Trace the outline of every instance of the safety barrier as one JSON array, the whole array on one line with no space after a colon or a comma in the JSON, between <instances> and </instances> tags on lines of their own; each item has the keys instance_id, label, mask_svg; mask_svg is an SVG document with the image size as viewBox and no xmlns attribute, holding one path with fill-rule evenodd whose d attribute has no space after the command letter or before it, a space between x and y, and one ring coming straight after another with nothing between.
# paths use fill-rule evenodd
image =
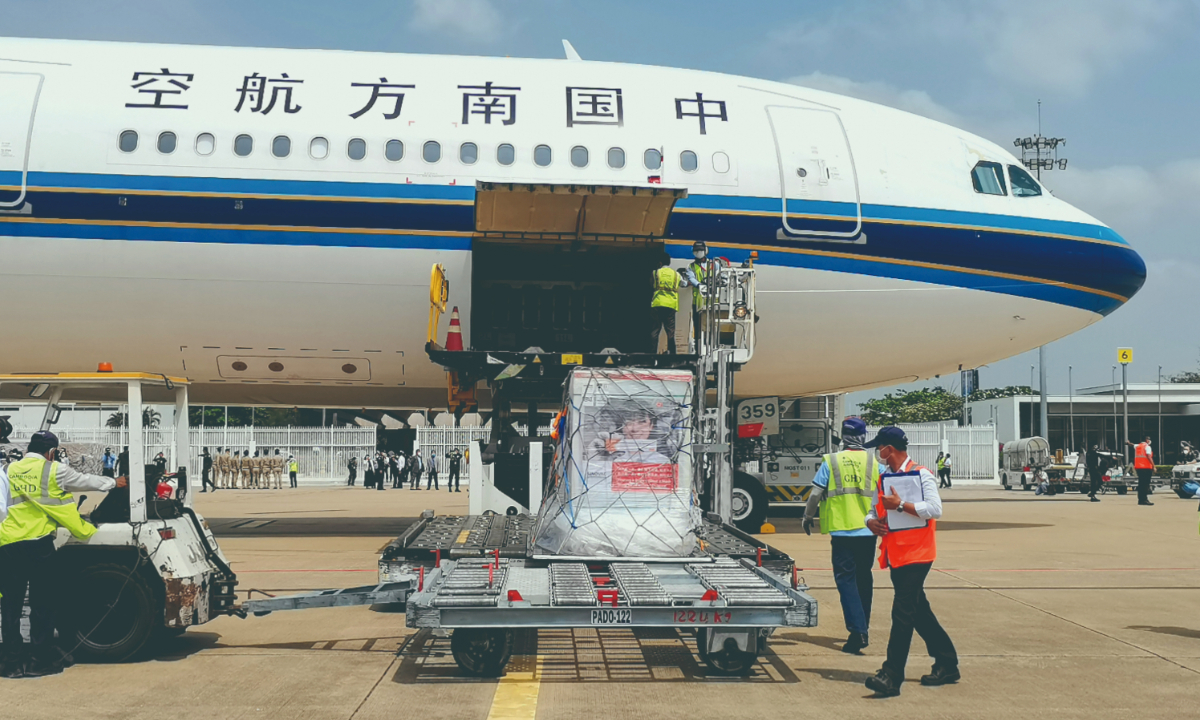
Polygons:
<instances>
[{"instance_id":1,"label":"safety barrier","mask_svg":"<svg viewBox=\"0 0 1200 720\"><path fill-rule=\"evenodd\" d=\"M206 446L213 455L219 447L241 452L248 450L252 456L256 450L273 456L278 449L282 456L294 455L299 466L298 478L343 478L347 476L347 463L350 457L360 458L374 451L376 446L376 429L355 427L257 427L190 427L191 460L189 470L191 477L199 479L201 450ZM107 428L59 429L55 431L62 443L79 443L97 445L101 454L104 447L111 447L117 453L128 444L128 428ZM175 428L143 428L143 442L148 463L161 451L167 459L169 468L175 468ZM27 443L34 429L15 429L10 440L19 445Z\"/></svg>"},{"instance_id":2,"label":"safety barrier","mask_svg":"<svg viewBox=\"0 0 1200 720\"><path fill-rule=\"evenodd\" d=\"M939 423L899 425L909 439L909 455L918 463L936 472L936 461L938 452L949 452L951 456L951 481L973 484L998 483L999 456L995 427L990 425L958 427ZM880 428L868 427L868 436L873 438Z\"/></svg>"}]
</instances>

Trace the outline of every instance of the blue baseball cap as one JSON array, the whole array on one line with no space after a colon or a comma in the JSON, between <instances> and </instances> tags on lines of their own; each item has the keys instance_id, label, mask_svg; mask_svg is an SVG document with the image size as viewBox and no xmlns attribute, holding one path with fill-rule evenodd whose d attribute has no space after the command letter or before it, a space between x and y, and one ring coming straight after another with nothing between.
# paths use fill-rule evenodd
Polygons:
<instances>
[{"instance_id":1,"label":"blue baseball cap","mask_svg":"<svg viewBox=\"0 0 1200 720\"><path fill-rule=\"evenodd\" d=\"M907 448L908 443L906 435L902 429L894 426L889 426L880 429L875 438L872 439L864 444L864 448L873 448L886 445L902 450Z\"/></svg>"},{"instance_id":2,"label":"blue baseball cap","mask_svg":"<svg viewBox=\"0 0 1200 720\"><path fill-rule=\"evenodd\" d=\"M865 422L861 418L845 418L842 425L842 433L850 435L865 435L867 431Z\"/></svg>"}]
</instances>

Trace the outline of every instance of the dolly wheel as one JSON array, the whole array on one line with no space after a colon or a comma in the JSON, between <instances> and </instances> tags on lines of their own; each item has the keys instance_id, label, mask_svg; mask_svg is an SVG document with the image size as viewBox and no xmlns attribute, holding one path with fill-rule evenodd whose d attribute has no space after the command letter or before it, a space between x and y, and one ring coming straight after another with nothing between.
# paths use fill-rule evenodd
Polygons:
<instances>
[{"instance_id":1,"label":"dolly wheel","mask_svg":"<svg viewBox=\"0 0 1200 720\"><path fill-rule=\"evenodd\" d=\"M733 639L727 639L725 646L721 651L711 653L707 651L708 642L707 629L701 629L697 635L697 644L700 658L714 675L735 676L744 676L750 673L757 659L755 654L743 651L737 648L736 643Z\"/></svg>"},{"instance_id":2,"label":"dolly wheel","mask_svg":"<svg viewBox=\"0 0 1200 720\"><path fill-rule=\"evenodd\" d=\"M483 628L461 628L453 631L451 642L452 653L460 669L468 675L479 677L497 677L502 674L511 657L514 644L514 635L512 630Z\"/></svg>"}]
</instances>

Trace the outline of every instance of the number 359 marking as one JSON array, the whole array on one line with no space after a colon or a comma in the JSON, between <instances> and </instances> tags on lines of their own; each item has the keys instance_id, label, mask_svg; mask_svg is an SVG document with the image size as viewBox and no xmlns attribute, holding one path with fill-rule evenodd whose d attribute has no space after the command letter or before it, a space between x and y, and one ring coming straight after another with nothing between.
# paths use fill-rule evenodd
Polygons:
<instances>
[{"instance_id":1,"label":"number 359 marking","mask_svg":"<svg viewBox=\"0 0 1200 720\"><path fill-rule=\"evenodd\" d=\"M753 405L747 404L743 404L740 408L740 414L742 419L746 420L768 418L774 417L776 412L776 406L773 404L764 405L758 404Z\"/></svg>"},{"instance_id":2,"label":"number 359 marking","mask_svg":"<svg viewBox=\"0 0 1200 720\"><path fill-rule=\"evenodd\" d=\"M678 610L674 612L673 622L680 624L696 625L719 624L731 623L731 612L710 612L690 610Z\"/></svg>"}]
</instances>

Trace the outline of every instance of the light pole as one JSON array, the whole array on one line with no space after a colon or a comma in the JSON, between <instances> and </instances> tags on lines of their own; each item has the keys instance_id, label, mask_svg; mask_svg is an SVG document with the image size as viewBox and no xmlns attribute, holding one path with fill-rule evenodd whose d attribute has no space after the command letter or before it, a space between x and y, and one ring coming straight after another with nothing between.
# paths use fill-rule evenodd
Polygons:
<instances>
[{"instance_id":1,"label":"light pole","mask_svg":"<svg viewBox=\"0 0 1200 720\"><path fill-rule=\"evenodd\" d=\"M1034 417L1032 405L1030 415L1031 420L1030 427L1031 431L1029 436L1036 436L1041 433L1034 431ZM1035 366L1031 364L1030 369L1031 373L1030 383L1031 395L1033 391L1035 371Z\"/></svg>"},{"instance_id":2,"label":"light pole","mask_svg":"<svg viewBox=\"0 0 1200 720\"><path fill-rule=\"evenodd\" d=\"M1114 438L1114 452L1120 448L1118 434L1117 396L1116 375L1117 366L1113 365L1112 370L1111 390L1113 401Z\"/></svg>"},{"instance_id":3,"label":"light pole","mask_svg":"<svg viewBox=\"0 0 1200 720\"><path fill-rule=\"evenodd\" d=\"M1050 437L1050 431L1048 421L1048 411L1046 363L1046 350L1044 345L1039 347L1039 373L1040 413L1040 420L1039 424L1042 432L1048 441Z\"/></svg>"},{"instance_id":4,"label":"light pole","mask_svg":"<svg viewBox=\"0 0 1200 720\"><path fill-rule=\"evenodd\" d=\"M1128 442L1129 436L1128 411L1128 392L1127 373L1128 363L1122 363L1122 385L1123 407L1123 432L1125 441ZM1124 454L1126 465L1129 461L1128 445L1124 446Z\"/></svg>"},{"instance_id":5,"label":"light pole","mask_svg":"<svg viewBox=\"0 0 1200 720\"><path fill-rule=\"evenodd\" d=\"M1166 445L1163 437L1162 414L1161 382L1162 378L1161 374L1162 366L1159 364L1158 369L1158 434L1157 441L1160 453L1164 454L1161 456L1165 458L1165 453Z\"/></svg>"},{"instance_id":6,"label":"light pole","mask_svg":"<svg viewBox=\"0 0 1200 720\"><path fill-rule=\"evenodd\" d=\"M1070 441L1070 448L1072 452L1076 450L1074 439L1073 405L1073 381L1072 374L1073 366L1068 365L1069 387L1069 413L1070 431L1069 435Z\"/></svg>"}]
</instances>

